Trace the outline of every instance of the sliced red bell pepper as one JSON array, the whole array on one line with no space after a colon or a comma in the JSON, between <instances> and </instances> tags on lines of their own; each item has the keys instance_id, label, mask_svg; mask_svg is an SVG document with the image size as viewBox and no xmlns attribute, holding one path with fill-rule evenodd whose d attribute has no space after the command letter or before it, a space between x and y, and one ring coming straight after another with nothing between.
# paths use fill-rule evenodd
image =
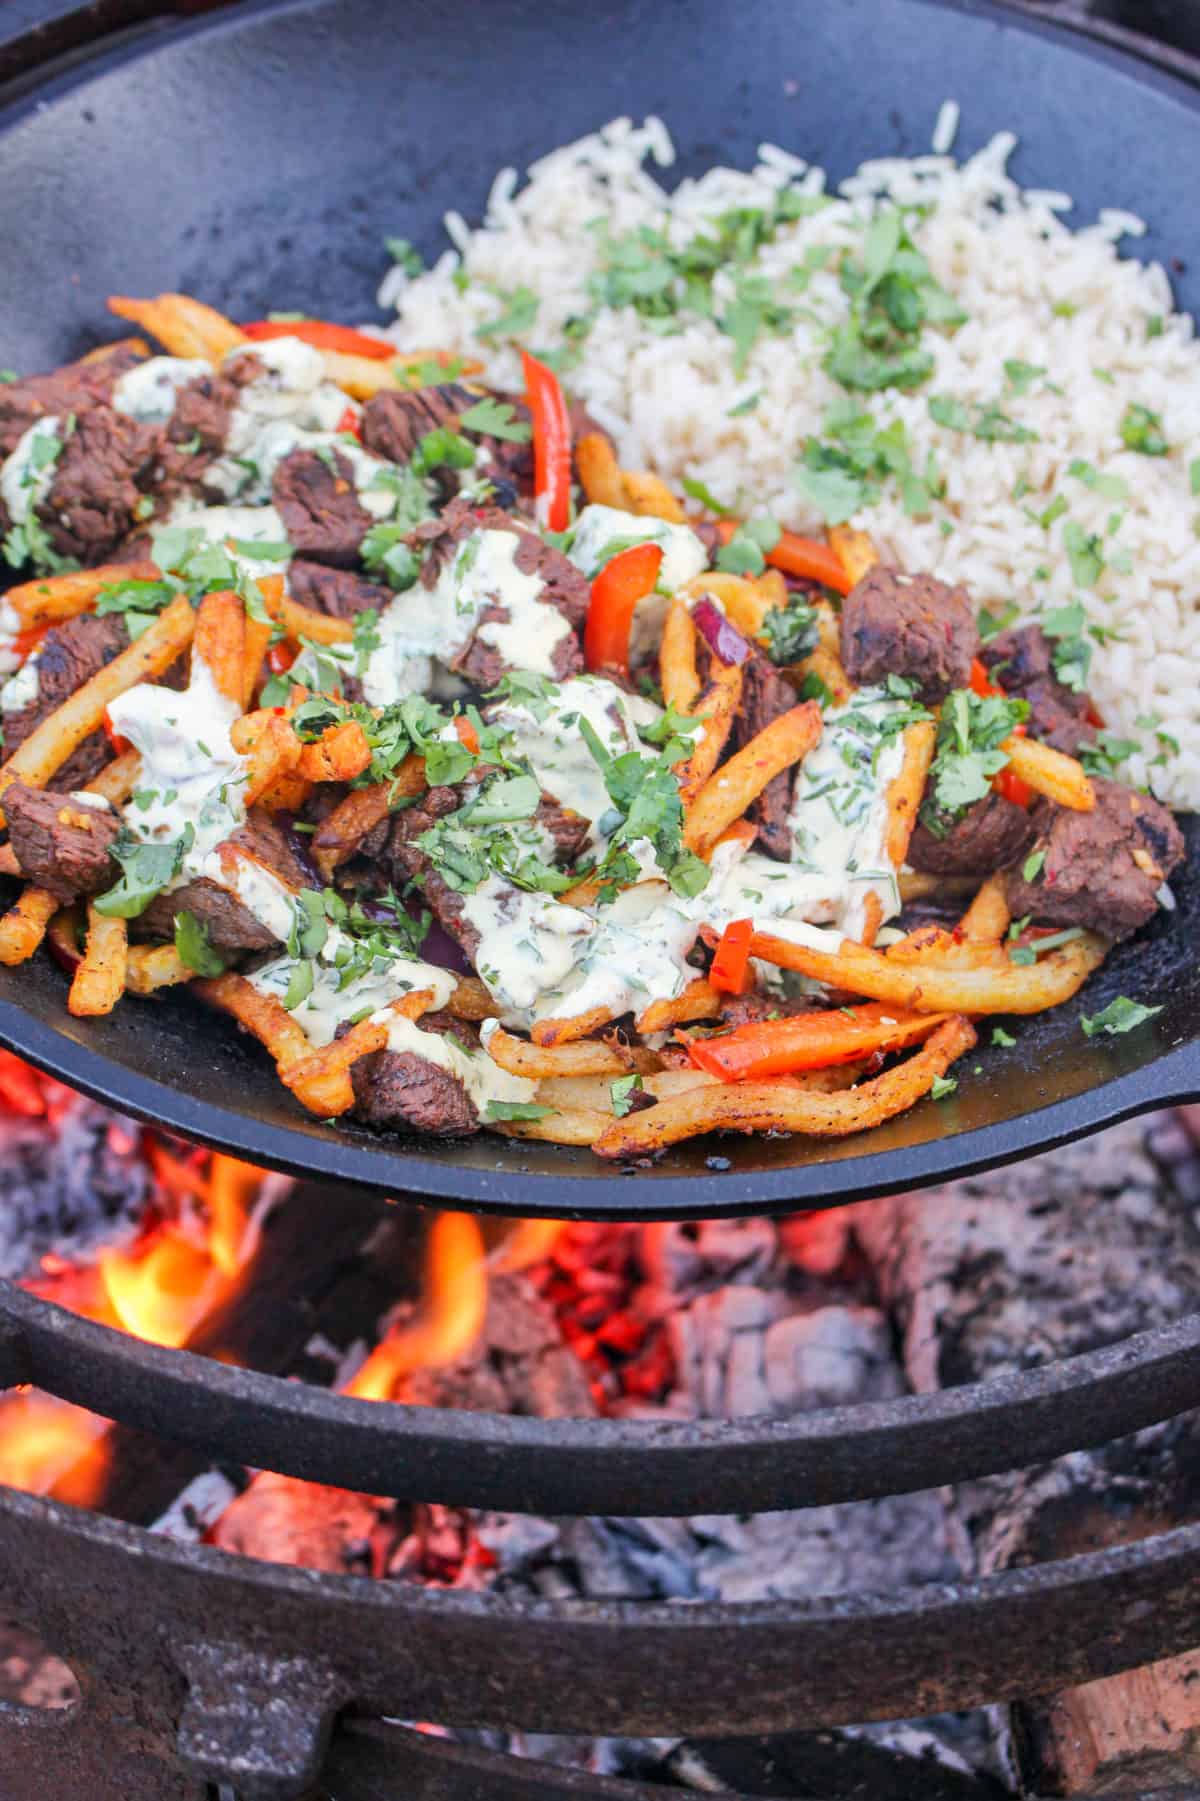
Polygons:
<instances>
[{"instance_id":1,"label":"sliced red bell pepper","mask_svg":"<svg viewBox=\"0 0 1200 1801\"><path fill-rule=\"evenodd\" d=\"M15 634L12 647L15 655L23 662L39 645L49 630L51 622L47 621L24 629Z\"/></svg>"},{"instance_id":2,"label":"sliced red bell pepper","mask_svg":"<svg viewBox=\"0 0 1200 1801\"><path fill-rule=\"evenodd\" d=\"M1034 790L1007 765L999 771L992 781L992 786L1001 796L1012 804L1027 810L1034 798ZM971 690L982 698L1003 697L1004 691L991 677L981 659L973 658L969 677ZM1013 729L1013 736L1026 736L1026 726L1018 723Z\"/></svg>"},{"instance_id":3,"label":"sliced red bell pepper","mask_svg":"<svg viewBox=\"0 0 1200 1801\"><path fill-rule=\"evenodd\" d=\"M335 428L338 433L345 433L361 439L361 423L360 418L354 407L348 405L339 419Z\"/></svg>"},{"instance_id":4,"label":"sliced red bell pepper","mask_svg":"<svg viewBox=\"0 0 1200 1801\"><path fill-rule=\"evenodd\" d=\"M647 542L629 547L610 560L593 580L584 634L585 660L590 671L613 671L627 677L629 671L630 631L635 610L639 601L653 590L661 568L663 553L661 546Z\"/></svg>"},{"instance_id":5,"label":"sliced red bell pepper","mask_svg":"<svg viewBox=\"0 0 1200 1801\"><path fill-rule=\"evenodd\" d=\"M282 674L292 667L299 653L299 647L294 643L281 639L269 647L267 654L267 664L272 673L277 675Z\"/></svg>"},{"instance_id":6,"label":"sliced red bell pepper","mask_svg":"<svg viewBox=\"0 0 1200 1801\"><path fill-rule=\"evenodd\" d=\"M853 584L835 551L827 544L784 529L773 549L763 554L767 563L789 575L818 582L843 595L849 592ZM717 531L723 543L728 543L739 529L739 521L726 519L717 523Z\"/></svg>"},{"instance_id":7,"label":"sliced red bell pepper","mask_svg":"<svg viewBox=\"0 0 1200 1801\"><path fill-rule=\"evenodd\" d=\"M116 732L106 708L102 718L102 725L104 733L115 755L120 756L132 748L131 740Z\"/></svg>"},{"instance_id":8,"label":"sliced red bell pepper","mask_svg":"<svg viewBox=\"0 0 1200 1801\"><path fill-rule=\"evenodd\" d=\"M754 927L752 918L733 921L726 927L717 946L709 972L709 983L719 991L737 995L744 993L749 975L749 950Z\"/></svg>"},{"instance_id":9,"label":"sliced red bell pepper","mask_svg":"<svg viewBox=\"0 0 1200 1801\"><path fill-rule=\"evenodd\" d=\"M526 399L532 416L535 469L535 493L538 505L538 520L544 529L563 532L569 523L571 478L571 432L567 404L557 377L545 364L522 350L522 362L526 387Z\"/></svg>"},{"instance_id":10,"label":"sliced red bell pepper","mask_svg":"<svg viewBox=\"0 0 1200 1801\"><path fill-rule=\"evenodd\" d=\"M474 755L478 755L480 751L480 744L477 730L470 718L463 714L459 714L454 717L453 723L456 735L463 746Z\"/></svg>"},{"instance_id":11,"label":"sliced red bell pepper","mask_svg":"<svg viewBox=\"0 0 1200 1801\"><path fill-rule=\"evenodd\" d=\"M318 349L368 357L377 360L386 360L399 354L394 344L343 325L316 319L305 319L296 321L274 320L250 321L240 328L248 338L257 341L294 337Z\"/></svg>"},{"instance_id":12,"label":"sliced red bell pepper","mask_svg":"<svg viewBox=\"0 0 1200 1801\"><path fill-rule=\"evenodd\" d=\"M906 1013L886 1003L873 1002L854 1007L809 1012L790 1017L748 1023L724 1035L688 1040L688 1056L695 1066L725 1081L755 1080L850 1062L873 1053L900 1049L926 1038L947 1015Z\"/></svg>"}]
</instances>

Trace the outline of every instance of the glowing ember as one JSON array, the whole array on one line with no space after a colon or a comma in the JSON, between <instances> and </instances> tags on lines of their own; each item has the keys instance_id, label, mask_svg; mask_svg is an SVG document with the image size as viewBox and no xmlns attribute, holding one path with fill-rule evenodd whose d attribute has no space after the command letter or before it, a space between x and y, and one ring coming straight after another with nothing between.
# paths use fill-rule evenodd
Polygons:
<instances>
[{"instance_id":1,"label":"glowing ember","mask_svg":"<svg viewBox=\"0 0 1200 1801\"><path fill-rule=\"evenodd\" d=\"M545 1260L550 1254L556 1242L566 1227L566 1221L529 1219L519 1221L513 1230L493 1255L491 1268L498 1273L515 1273Z\"/></svg>"},{"instance_id":2,"label":"glowing ember","mask_svg":"<svg viewBox=\"0 0 1200 1801\"><path fill-rule=\"evenodd\" d=\"M413 1322L394 1331L380 1343L345 1389L358 1398L382 1401L390 1398L398 1380L412 1369L449 1364L469 1350L482 1328L487 1304L487 1267L480 1224L469 1214L449 1213L439 1215L432 1225L427 1247L427 1271L421 1311Z\"/></svg>"},{"instance_id":3,"label":"glowing ember","mask_svg":"<svg viewBox=\"0 0 1200 1801\"><path fill-rule=\"evenodd\" d=\"M109 1421L38 1391L22 1389L0 1399L0 1484L41 1495L54 1489L57 1498L78 1506L93 1506L102 1492L110 1453L103 1441Z\"/></svg>"}]
</instances>

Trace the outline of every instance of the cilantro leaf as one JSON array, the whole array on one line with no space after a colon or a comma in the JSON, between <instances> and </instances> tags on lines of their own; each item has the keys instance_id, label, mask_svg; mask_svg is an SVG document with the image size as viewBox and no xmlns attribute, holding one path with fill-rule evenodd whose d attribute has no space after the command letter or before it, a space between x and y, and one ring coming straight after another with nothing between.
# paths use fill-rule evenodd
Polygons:
<instances>
[{"instance_id":1,"label":"cilantro leaf","mask_svg":"<svg viewBox=\"0 0 1200 1801\"><path fill-rule=\"evenodd\" d=\"M935 1074L930 1091L932 1098L936 1101L947 1097L956 1091L958 1084L956 1079Z\"/></svg>"},{"instance_id":2,"label":"cilantro leaf","mask_svg":"<svg viewBox=\"0 0 1200 1801\"><path fill-rule=\"evenodd\" d=\"M719 518L731 516L731 509L722 505L704 483L698 479L689 477L681 477L681 485L685 494L698 502Z\"/></svg>"},{"instance_id":3,"label":"cilantro leaf","mask_svg":"<svg viewBox=\"0 0 1200 1801\"><path fill-rule=\"evenodd\" d=\"M224 972L226 965L224 960L213 948L207 926L189 911L183 910L174 915L174 938L175 948L182 962L202 976L213 977Z\"/></svg>"},{"instance_id":4,"label":"cilantro leaf","mask_svg":"<svg viewBox=\"0 0 1200 1801\"><path fill-rule=\"evenodd\" d=\"M504 1121L539 1120L550 1115L556 1110L552 1107L533 1102L507 1101L489 1099L486 1104L485 1117L493 1121Z\"/></svg>"},{"instance_id":5,"label":"cilantro leaf","mask_svg":"<svg viewBox=\"0 0 1200 1801\"><path fill-rule=\"evenodd\" d=\"M991 1042L994 1046L1005 1048L1014 1046L1017 1042L1015 1038L1003 1028L999 1026L992 1027Z\"/></svg>"},{"instance_id":6,"label":"cilantro leaf","mask_svg":"<svg viewBox=\"0 0 1200 1801\"><path fill-rule=\"evenodd\" d=\"M1123 443L1130 449L1141 454L1154 457L1165 456L1169 449L1163 430L1163 423L1161 417L1146 407L1137 403L1129 403L1121 419L1119 429Z\"/></svg>"},{"instance_id":7,"label":"cilantro leaf","mask_svg":"<svg viewBox=\"0 0 1200 1801\"><path fill-rule=\"evenodd\" d=\"M500 338L516 338L528 332L535 323L539 307L538 297L534 290L522 284L507 294L497 289L497 294L503 303L501 312L494 318L475 328L475 336L485 342L493 342Z\"/></svg>"},{"instance_id":8,"label":"cilantro leaf","mask_svg":"<svg viewBox=\"0 0 1200 1801\"><path fill-rule=\"evenodd\" d=\"M1076 520L1068 519L1063 529L1063 543L1068 555L1074 582L1081 588L1090 588L1095 586L1104 568L1103 544L1099 536L1086 533Z\"/></svg>"},{"instance_id":9,"label":"cilantro leaf","mask_svg":"<svg viewBox=\"0 0 1200 1801\"><path fill-rule=\"evenodd\" d=\"M529 420L518 419L511 403L499 401L492 396L486 396L459 415L459 424L463 429L491 436L502 440L519 443L528 442L532 436L532 426Z\"/></svg>"},{"instance_id":10,"label":"cilantro leaf","mask_svg":"<svg viewBox=\"0 0 1200 1801\"><path fill-rule=\"evenodd\" d=\"M634 1094L644 1091L644 1079L639 1073L635 1072L615 1080L610 1085L610 1094L612 1110L615 1117L622 1118L632 1110Z\"/></svg>"},{"instance_id":11,"label":"cilantro leaf","mask_svg":"<svg viewBox=\"0 0 1200 1801\"><path fill-rule=\"evenodd\" d=\"M126 827L122 827L111 848L111 854L121 867L121 879L114 887L99 896L94 903L96 910L104 916L129 919L140 915L160 891L170 883L178 872L184 855L194 839L194 826L189 822L179 838L163 842L146 842L139 839Z\"/></svg>"},{"instance_id":12,"label":"cilantro leaf","mask_svg":"<svg viewBox=\"0 0 1200 1801\"><path fill-rule=\"evenodd\" d=\"M1003 365L1007 382L1014 394L1018 396L1025 394L1038 380L1047 374L1047 368L1017 359L1006 359Z\"/></svg>"},{"instance_id":13,"label":"cilantro leaf","mask_svg":"<svg viewBox=\"0 0 1200 1801\"><path fill-rule=\"evenodd\" d=\"M1081 1025L1085 1035L1089 1038L1101 1032L1112 1035L1125 1034L1163 1011L1162 1006L1148 1006L1122 995L1117 997L1106 1007L1093 1016L1081 1016Z\"/></svg>"},{"instance_id":14,"label":"cilantro leaf","mask_svg":"<svg viewBox=\"0 0 1200 1801\"><path fill-rule=\"evenodd\" d=\"M718 570L736 574L759 575L766 567L766 553L774 549L781 535L781 529L774 519L761 517L747 520L740 524L728 543L722 545L717 554L716 563Z\"/></svg>"},{"instance_id":15,"label":"cilantro leaf","mask_svg":"<svg viewBox=\"0 0 1200 1801\"><path fill-rule=\"evenodd\" d=\"M1031 853L1025 860L1022 866L1022 879L1027 883L1034 882L1044 866L1046 855L1045 849L1038 849Z\"/></svg>"},{"instance_id":16,"label":"cilantro leaf","mask_svg":"<svg viewBox=\"0 0 1200 1801\"><path fill-rule=\"evenodd\" d=\"M384 240L385 247L394 264L398 265L411 277L415 277L423 272L425 266L423 257L407 238L399 236L386 236Z\"/></svg>"},{"instance_id":17,"label":"cilantro leaf","mask_svg":"<svg viewBox=\"0 0 1200 1801\"><path fill-rule=\"evenodd\" d=\"M768 655L775 664L784 665L797 662L811 651L817 643L819 633L816 613L812 606L797 597L785 609L771 608L763 619L763 631L766 637Z\"/></svg>"},{"instance_id":18,"label":"cilantro leaf","mask_svg":"<svg viewBox=\"0 0 1200 1801\"><path fill-rule=\"evenodd\" d=\"M1013 420L993 403L977 404L973 412L960 400L951 396L933 395L928 402L929 413L934 422L946 428L971 435L985 442L1029 442L1037 439L1038 433Z\"/></svg>"},{"instance_id":19,"label":"cilantro leaf","mask_svg":"<svg viewBox=\"0 0 1200 1801\"><path fill-rule=\"evenodd\" d=\"M1028 716L1028 702L999 695L982 697L967 689L956 689L948 695L941 709L935 754L929 777L930 796L922 810L922 819L940 837L965 810L989 794L992 778L1008 763L1007 754L999 747L1014 727Z\"/></svg>"}]
</instances>

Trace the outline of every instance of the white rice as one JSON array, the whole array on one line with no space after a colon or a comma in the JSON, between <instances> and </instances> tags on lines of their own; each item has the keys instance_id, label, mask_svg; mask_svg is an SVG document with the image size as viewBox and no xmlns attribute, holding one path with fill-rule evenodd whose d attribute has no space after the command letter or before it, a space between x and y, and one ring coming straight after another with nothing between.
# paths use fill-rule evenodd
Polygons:
<instances>
[{"instance_id":1,"label":"white rice","mask_svg":"<svg viewBox=\"0 0 1200 1801\"><path fill-rule=\"evenodd\" d=\"M1175 313L1165 270L1118 257L1116 239L1145 229L1136 215L1107 208L1096 224L1072 231L1061 217L1071 198L1054 190L1020 190L1005 170L1015 139L1005 132L961 165L946 154L958 126L952 101L938 114L933 155L867 162L826 209L781 228L753 265L798 312L786 335L760 334L739 377L730 340L711 319L680 311L675 335L659 335L631 308L601 310L566 381L617 442L622 464L700 480L727 506L769 514L800 531L822 527L792 479L807 438L821 435L825 410L845 394L820 368L828 328L848 313L835 266L818 271L800 295L785 280L810 246L860 248L864 222L881 196L929 209L910 229L936 276L969 314L957 332L925 331L936 369L922 389L854 397L883 424L902 419L917 470L932 452L947 484L928 518L908 518L893 487L857 519L901 565L966 583L981 606L1017 602L1026 615L1081 599L1091 621L1118 635L1096 648L1089 684L1110 728L1144 746L1121 771L1178 806L1200 806L1200 541L1188 467L1200 454L1200 357L1190 316ZM707 219L734 206L765 207L784 186L819 195L826 177L783 148L762 146L753 172L718 167L666 194L645 165L669 166L674 154L663 122L622 119L535 162L523 190L509 168L496 177L483 226L472 232L457 213L445 219L454 248L416 280L392 270L380 295L399 315L391 333L403 348L435 346L483 358L495 383L520 386L518 349L475 337L519 286L538 294L536 323L521 336L531 349L560 347L566 321L590 310L586 276L597 267L596 219L618 235L645 224L685 243ZM993 405L1038 434L1035 442L989 442L935 425L927 409L930 394ZM1095 589L1077 589L1061 535L1070 520L1101 537L1128 574L1106 567ZM1159 414L1171 452L1156 459L1126 449L1118 427L1130 402ZM1067 473L1076 458L1128 483L1129 499L1115 503ZM1005 384L1005 359L1047 366L1049 380L1016 397ZM1057 494L1070 506L1047 530L1036 519ZM718 313L733 294L733 276L718 273L713 291ZM1180 744L1164 765L1159 730ZM757 393L754 409L730 418L730 410Z\"/></svg>"}]
</instances>

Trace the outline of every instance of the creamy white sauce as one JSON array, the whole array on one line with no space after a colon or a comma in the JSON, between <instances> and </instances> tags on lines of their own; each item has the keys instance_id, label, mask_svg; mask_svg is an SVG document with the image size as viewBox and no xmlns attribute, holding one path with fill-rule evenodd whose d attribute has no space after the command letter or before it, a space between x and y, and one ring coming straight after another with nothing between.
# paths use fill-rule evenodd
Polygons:
<instances>
[{"instance_id":1,"label":"creamy white sauce","mask_svg":"<svg viewBox=\"0 0 1200 1801\"><path fill-rule=\"evenodd\" d=\"M586 577L593 578L607 559L606 552L611 544L654 542L661 546L664 554L658 580L659 586L672 592L708 568L708 553L698 536L689 527L594 504L584 507L580 513L568 555Z\"/></svg>"},{"instance_id":2,"label":"creamy white sauce","mask_svg":"<svg viewBox=\"0 0 1200 1801\"><path fill-rule=\"evenodd\" d=\"M879 898L885 920L900 910L897 876L887 857L888 788L899 774L904 760L903 734L897 731L885 740L880 727L906 710L908 703L892 698L882 688L862 688L843 706L826 712L822 740L805 759L798 774L789 824L793 839L793 865L819 894L808 917L835 922L848 936L859 938L866 922L866 899L872 892Z\"/></svg>"},{"instance_id":3,"label":"creamy white sauce","mask_svg":"<svg viewBox=\"0 0 1200 1801\"><path fill-rule=\"evenodd\" d=\"M476 632L482 612L493 603L504 606L509 620L488 623L478 630L481 639L497 648L511 666L552 677L554 649L571 633L570 624L554 607L539 600L545 586L539 577L520 572L515 561L520 541L514 532L487 530L472 533L445 566L432 590L416 585L395 597L379 616L380 641L364 672L364 695L374 705L385 705L413 690L412 658L434 657L441 663L452 662Z\"/></svg>"},{"instance_id":4,"label":"creamy white sauce","mask_svg":"<svg viewBox=\"0 0 1200 1801\"><path fill-rule=\"evenodd\" d=\"M501 1069L483 1049L471 1053L455 1038L421 1029L420 1024L394 1012L373 1015L388 1026L388 1050L415 1053L449 1072L461 1082L480 1117L485 1119L488 1101L525 1102L533 1100L536 1093L536 1083Z\"/></svg>"},{"instance_id":5,"label":"creamy white sauce","mask_svg":"<svg viewBox=\"0 0 1200 1801\"><path fill-rule=\"evenodd\" d=\"M206 360L156 356L144 360L123 374L114 386L111 405L117 411L147 423L164 423L172 417L176 407L179 389L211 373L211 366Z\"/></svg>"},{"instance_id":6,"label":"creamy white sauce","mask_svg":"<svg viewBox=\"0 0 1200 1801\"><path fill-rule=\"evenodd\" d=\"M193 655L190 683L182 693L149 683L139 684L111 702L108 711L114 732L127 737L142 756L140 792L149 797L145 806L132 802L123 813L126 825L143 841L160 842L177 839L189 821L195 830L194 843L184 855L176 884L213 870L206 866L211 853L243 823L245 762L231 746L230 728L242 709L220 693L205 662Z\"/></svg>"},{"instance_id":7,"label":"creamy white sauce","mask_svg":"<svg viewBox=\"0 0 1200 1801\"><path fill-rule=\"evenodd\" d=\"M253 916L280 941L286 941L295 918L295 893L274 872L251 856L244 854L239 846L226 845L210 851L201 859L195 874L206 876L234 894Z\"/></svg>"},{"instance_id":8,"label":"creamy white sauce","mask_svg":"<svg viewBox=\"0 0 1200 1801\"><path fill-rule=\"evenodd\" d=\"M339 387L325 379L325 364L321 352L293 337L243 344L228 354L226 362L251 352L264 366L264 373L240 389L237 403L231 411L223 454L206 471L204 483L232 499L247 494L268 498L271 477L262 478L260 463L271 455L272 430L283 423L300 432L320 433L319 442L332 442L348 410L356 421L362 412Z\"/></svg>"},{"instance_id":9,"label":"creamy white sauce","mask_svg":"<svg viewBox=\"0 0 1200 1801\"><path fill-rule=\"evenodd\" d=\"M245 455L245 463L234 463L228 458L218 459L204 480L245 505L270 502L275 473L284 459L294 452L326 450L337 454L348 466L360 505L377 520L389 517L395 506L395 494L379 482L380 473L395 467L335 432L304 429L287 419L265 425Z\"/></svg>"},{"instance_id":10,"label":"creamy white sauce","mask_svg":"<svg viewBox=\"0 0 1200 1801\"><path fill-rule=\"evenodd\" d=\"M19 668L22 661L17 649L17 639L25 628L21 616L6 598L0 597L0 675L8 675Z\"/></svg>"},{"instance_id":11,"label":"creamy white sauce","mask_svg":"<svg viewBox=\"0 0 1200 1801\"><path fill-rule=\"evenodd\" d=\"M247 543L258 541L271 544L287 543L287 534L283 519L273 506L207 506L182 498L171 509L167 522L170 526L199 531L208 544L225 546L230 538ZM287 561L258 557L248 553L231 551L230 555L239 574L254 580L284 572Z\"/></svg>"},{"instance_id":12,"label":"creamy white sauce","mask_svg":"<svg viewBox=\"0 0 1200 1801\"><path fill-rule=\"evenodd\" d=\"M73 790L69 792L68 798L77 806L108 812L112 810L109 801L102 796L85 790Z\"/></svg>"},{"instance_id":13,"label":"creamy white sauce","mask_svg":"<svg viewBox=\"0 0 1200 1801\"><path fill-rule=\"evenodd\" d=\"M463 896L465 917L481 936L474 958L475 968L491 994L513 1019L523 1018L545 990L563 984L576 963L580 941L595 932L594 922L587 913L542 893L520 890L493 873L472 893Z\"/></svg>"},{"instance_id":14,"label":"creamy white sauce","mask_svg":"<svg viewBox=\"0 0 1200 1801\"><path fill-rule=\"evenodd\" d=\"M642 750L637 725L648 725L661 716L659 709L641 696L630 696L607 679L583 674L554 687L536 707L506 701L489 710L488 720L512 735L515 754L528 761L543 790L591 821L588 837L589 846L598 852L608 839L600 824L607 817L617 822L601 771L580 730L580 720L585 718L605 749L615 756L630 750Z\"/></svg>"},{"instance_id":15,"label":"creamy white sauce","mask_svg":"<svg viewBox=\"0 0 1200 1801\"><path fill-rule=\"evenodd\" d=\"M6 713L16 711L37 700L40 689L40 653L35 651L27 659L17 672L9 677L0 690L0 710Z\"/></svg>"},{"instance_id":16,"label":"creamy white sauce","mask_svg":"<svg viewBox=\"0 0 1200 1801\"><path fill-rule=\"evenodd\" d=\"M34 470L32 466L35 444L44 439L59 440L60 421L57 416L45 415L34 421L23 434L13 450L0 467L0 492L12 524L21 525L26 521L34 507L44 499L54 480L56 461L52 460L39 470Z\"/></svg>"},{"instance_id":17,"label":"creamy white sauce","mask_svg":"<svg viewBox=\"0 0 1200 1801\"><path fill-rule=\"evenodd\" d=\"M377 961L375 967L342 986L343 973L333 962L339 950L351 951L353 942L332 924L320 956L309 960L313 970L312 991L291 1009L292 1016L318 1049L334 1041L338 1026L369 1010L372 1016L407 994L427 988L433 991L433 1009L444 1007L457 985L451 972L420 960L401 957ZM246 977L261 992L284 1000L299 960L283 953Z\"/></svg>"}]
</instances>

